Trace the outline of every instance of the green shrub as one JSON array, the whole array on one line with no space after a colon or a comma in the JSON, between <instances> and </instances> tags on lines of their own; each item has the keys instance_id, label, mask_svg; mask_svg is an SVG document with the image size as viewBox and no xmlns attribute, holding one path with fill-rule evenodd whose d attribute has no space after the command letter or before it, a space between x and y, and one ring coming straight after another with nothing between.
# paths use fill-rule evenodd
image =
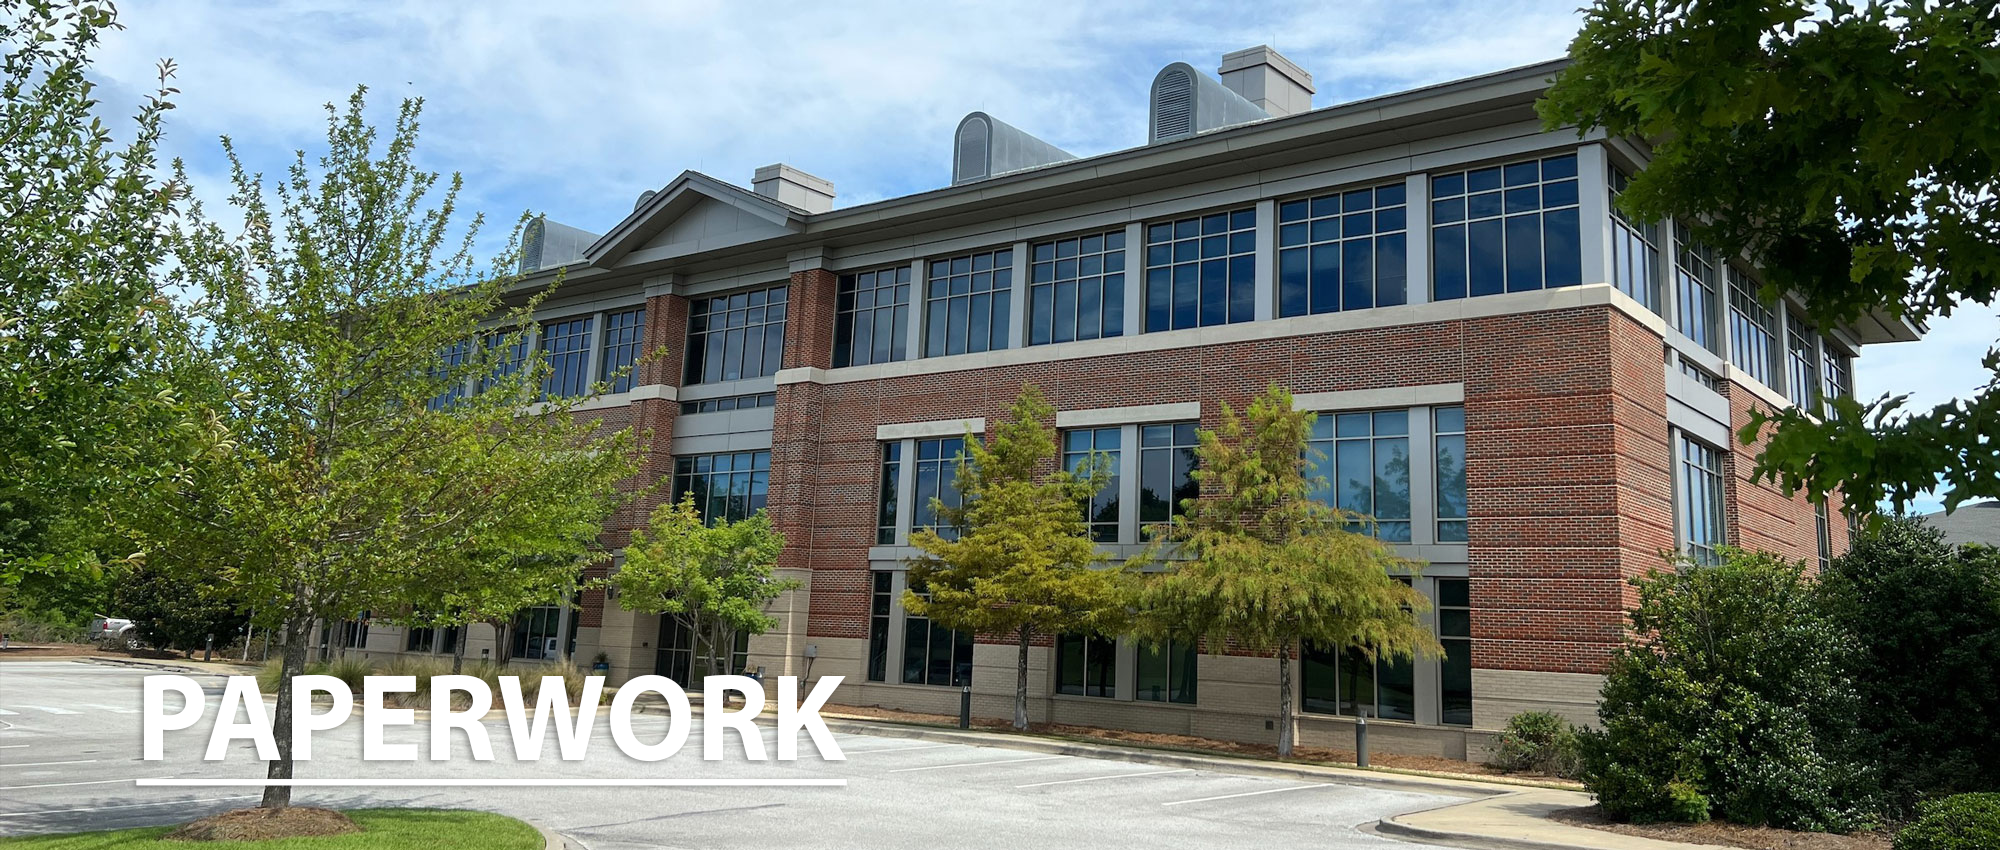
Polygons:
<instances>
[{"instance_id":1,"label":"green shrub","mask_svg":"<svg viewBox=\"0 0 2000 850\"><path fill-rule=\"evenodd\" d=\"M1639 594L1626 644L1615 654L1601 695L1600 729L1582 732L1583 780L1608 815L1632 821L1698 821L1712 816L1738 823L1820 831L1849 831L1873 824L1879 804L1871 766L1859 751L1855 717L1863 710L1850 672L1856 653L1851 639L1823 611L1802 566L1769 556L1730 551L1719 566L1682 565L1677 572L1658 571L1635 581Z\"/></svg>"},{"instance_id":2,"label":"green shrub","mask_svg":"<svg viewBox=\"0 0 2000 850\"><path fill-rule=\"evenodd\" d=\"M1859 641L1861 665L1855 680L1869 710L1859 718L1869 749L1884 766L1884 781L1897 816L1914 816L1916 801L1957 793L2000 789L2000 649L2000 551L1985 547L1954 548L1944 543L1940 531L1914 518L1880 518L1820 577L1826 611Z\"/></svg>"},{"instance_id":3,"label":"green shrub","mask_svg":"<svg viewBox=\"0 0 2000 850\"><path fill-rule=\"evenodd\" d=\"M1955 795L1925 804L1921 807L1921 815L1897 834L1894 841L1894 850L1989 850L2000 847L2000 793L1969 793Z\"/></svg>"},{"instance_id":4,"label":"green shrub","mask_svg":"<svg viewBox=\"0 0 2000 850\"><path fill-rule=\"evenodd\" d=\"M1509 772L1533 773L1570 778L1578 777L1581 767L1581 759L1576 728L1564 718L1551 712L1531 711L1512 716L1498 737L1498 745L1490 765Z\"/></svg>"}]
</instances>

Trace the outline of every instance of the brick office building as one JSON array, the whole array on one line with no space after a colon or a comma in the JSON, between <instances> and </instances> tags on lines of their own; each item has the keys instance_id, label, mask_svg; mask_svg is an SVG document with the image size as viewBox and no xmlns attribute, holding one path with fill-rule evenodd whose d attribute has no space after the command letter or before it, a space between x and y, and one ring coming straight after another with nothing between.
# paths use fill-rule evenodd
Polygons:
<instances>
[{"instance_id":1,"label":"brick office building","mask_svg":"<svg viewBox=\"0 0 2000 850\"><path fill-rule=\"evenodd\" d=\"M646 480L669 480L660 497L691 491L711 516L768 509L788 540L780 571L805 585L775 605L780 627L748 642L741 663L775 674L844 675L841 703L953 712L958 678L969 673L979 714L1008 714L1014 649L946 631L901 611L909 530L931 523L930 497L952 498L951 461L965 432L984 432L1029 381L1048 393L1069 456L1112 452L1117 479L1092 507L1093 532L1112 553L1129 553L1187 491L1194 430L1273 382L1317 412L1330 500L1373 517L1402 552L1429 564L1412 582L1429 597L1445 658L1392 665L1309 652L1298 664L1304 744L1346 742L1350 716L1369 713L1380 747L1463 756L1514 712L1540 707L1587 720L1637 576L1675 549L1703 559L1724 543L1822 561L1846 545L1839 503L1823 508L1750 481L1751 450L1730 440L1752 412L1845 393L1861 345L1915 339L1915 329L1886 317L1828 330L1809 327L1796 300L1761 301L1756 270L1688 242L1673 225L1628 223L1610 205L1626 177L1648 161L1642 142L1542 130L1531 106L1560 64L1540 65L1314 110L1310 76L1273 51L1259 47L1224 56L1218 79L1176 62L1154 79L1148 145L1080 159L980 112L958 125L949 187L835 210L832 184L784 165L758 169L751 191L691 171L641 199L603 236L544 222L531 235L524 293L565 272L537 336L556 368L550 391L574 391L656 346L668 351L591 406L593 415L646 430ZM1273 661L1073 636L1036 649L1031 709L1034 719L1264 741L1278 690ZM590 591L575 608L525 612L507 648L474 631L474 650L540 658L568 634L579 659L608 655L614 678L687 672L685 638ZM376 627L371 651L442 651L451 636ZM619 547L653 504L618 516L605 541Z\"/></svg>"}]
</instances>

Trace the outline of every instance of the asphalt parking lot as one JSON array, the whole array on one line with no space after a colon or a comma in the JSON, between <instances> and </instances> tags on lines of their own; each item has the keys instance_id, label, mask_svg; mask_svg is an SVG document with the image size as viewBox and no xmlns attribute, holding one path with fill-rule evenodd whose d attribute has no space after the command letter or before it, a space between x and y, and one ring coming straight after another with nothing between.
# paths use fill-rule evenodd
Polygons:
<instances>
[{"instance_id":1,"label":"asphalt parking lot","mask_svg":"<svg viewBox=\"0 0 2000 850\"><path fill-rule=\"evenodd\" d=\"M728 761L700 760L701 720L679 756L654 764L630 760L615 748L602 717L594 724L587 760L556 760L553 731L543 761L515 762L504 725L488 722L498 760L470 761L460 735L457 757L447 762L360 761L360 719L314 737L314 760L298 767L300 778L584 781L654 779L846 779L845 787L474 787L298 788L296 802L330 807L409 806L480 808L525 818L565 833L593 850L670 847L1081 848L1142 844L1188 847L1423 847L1357 829L1388 815L1457 802L1459 798L1409 791L1248 775L876 735L836 734L847 760L823 761L805 740L798 762L746 762L732 732ZM137 777L254 778L264 773L249 742L237 741L221 763L201 760L211 723L167 735L165 761L140 761L141 670L79 661L0 663L0 836L173 823L256 802L257 788L135 786ZM387 742L417 742L427 758L428 725L389 728ZM664 716L639 716L633 723L640 740L657 740L667 729ZM221 693L221 677L204 676L211 713ZM766 750L775 755L773 728L763 726Z\"/></svg>"}]
</instances>

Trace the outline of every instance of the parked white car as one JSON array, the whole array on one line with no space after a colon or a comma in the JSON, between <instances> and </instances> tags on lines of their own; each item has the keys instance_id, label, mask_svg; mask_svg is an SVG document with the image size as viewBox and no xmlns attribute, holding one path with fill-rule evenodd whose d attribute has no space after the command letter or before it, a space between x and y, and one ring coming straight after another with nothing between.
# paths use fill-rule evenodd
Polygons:
<instances>
[{"instance_id":1,"label":"parked white car","mask_svg":"<svg viewBox=\"0 0 2000 850\"><path fill-rule=\"evenodd\" d=\"M101 644L122 646L129 649L139 648L135 624L127 619L100 616L93 619L90 626L91 641Z\"/></svg>"}]
</instances>

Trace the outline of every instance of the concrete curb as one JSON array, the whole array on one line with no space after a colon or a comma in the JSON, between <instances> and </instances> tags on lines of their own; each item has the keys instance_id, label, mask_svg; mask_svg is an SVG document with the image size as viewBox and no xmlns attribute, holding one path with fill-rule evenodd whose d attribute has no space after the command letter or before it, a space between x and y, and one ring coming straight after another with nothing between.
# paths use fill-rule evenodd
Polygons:
<instances>
[{"instance_id":1,"label":"concrete curb","mask_svg":"<svg viewBox=\"0 0 2000 850\"><path fill-rule=\"evenodd\" d=\"M1220 770L1243 774L1446 794L1470 798L1482 798L1515 793L1489 783L1309 765L1276 764L1252 759L1242 759L992 733L932 728L829 717L824 720L832 732L986 746L1053 755L1086 756L1142 764Z\"/></svg>"},{"instance_id":2,"label":"concrete curb","mask_svg":"<svg viewBox=\"0 0 2000 850\"><path fill-rule=\"evenodd\" d=\"M587 850L584 845L572 838L534 821L523 819L527 823L536 828L545 841L544 850Z\"/></svg>"},{"instance_id":3,"label":"concrete curb","mask_svg":"<svg viewBox=\"0 0 2000 850\"><path fill-rule=\"evenodd\" d=\"M1411 825L1399 820L1402 814L1376 821L1371 831L1386 836L1478 850L1578 850L1578 845L1491 836L1474 833L1433 829Z\"/></svg>"}]
</instances>

